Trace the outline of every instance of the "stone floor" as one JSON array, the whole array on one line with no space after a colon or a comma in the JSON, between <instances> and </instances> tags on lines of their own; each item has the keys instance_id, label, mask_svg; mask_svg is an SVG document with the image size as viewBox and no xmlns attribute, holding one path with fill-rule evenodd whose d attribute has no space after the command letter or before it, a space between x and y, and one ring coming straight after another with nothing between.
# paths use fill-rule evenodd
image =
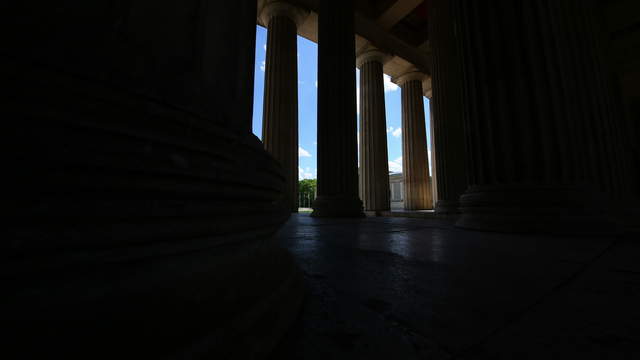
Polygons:
<instances>
[{"instance_id":1,"label":"stone floor","mask_svg":"<svg viewBox=\"0 0 640 360\"><path fill-rule=\"evenodd\" d=\"M640 359L640 243L631 236L615 238L585 238L547 237L474 232L457 229L445 220L400 218L316 219L304 214L294 215L279 235L281 244L292 252L305 275L307 296L299 319L273 355L273 359L596 359Z\"/></svg>"}]
</instances>

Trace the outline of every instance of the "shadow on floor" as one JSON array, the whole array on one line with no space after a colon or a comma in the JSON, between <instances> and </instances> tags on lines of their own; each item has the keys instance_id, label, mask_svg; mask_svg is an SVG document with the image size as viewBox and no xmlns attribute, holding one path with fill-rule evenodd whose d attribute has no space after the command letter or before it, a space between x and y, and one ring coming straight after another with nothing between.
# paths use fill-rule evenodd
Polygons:
<instances>
[{"instance_id":1,"label":"shadow on floor","mask_svg":"<svg viewBox=\"0 0 640 360\"><path fill-rule=\"evenodd\" d=\"M279 235L279 242L294 255L305 277L307 294L302 312L295 325L273 355L273 359L545 359L553 358L612 359L640 358L640 244L625 238L581 238L514 235L467 231L456 228L448 221L433 219L390 218L338 219L316 219L304 214L293 215Z\"/></svg>"}]
</instances>

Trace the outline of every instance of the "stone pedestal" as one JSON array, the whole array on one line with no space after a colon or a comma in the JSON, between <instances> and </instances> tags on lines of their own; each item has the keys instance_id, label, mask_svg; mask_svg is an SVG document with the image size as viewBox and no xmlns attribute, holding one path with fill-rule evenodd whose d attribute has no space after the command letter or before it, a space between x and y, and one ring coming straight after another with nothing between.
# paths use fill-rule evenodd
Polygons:
<instances>
[{"instance_id":1,"label":"stone pedestal","mask_svg":"<svg viewBox=\"0 0 640 360\"><path fill-rule=\"evenodd\" d=\"M401 86L402 110L402 134L404 193L404 208L410 210L433 209L432 201L431 188L429 180L429 162L427 154L427 148L422 83L425 74L416 71L402 75L395 81Z\"/></svg>"},{"instance_id":2,"label":"stone pedestal","mask_svg":"<svg viewBox=\"0 0 640 360\"><path fill-rule=\"evenodd\" d=\"M383 60L385 55L381 52L376 50L369 50L358 56L357 65L360 70L360 170L360 194L366 211L378 211L389 210L390 204L389 174L384 91Z\"/></svg>"},{"instance_id":3,"label":"stone pedestal","mask_svg":"<svg viewBox=\"0 0 640 360\"><path fill-rule=\"evenodd\" d=\"M597 27L588 1L525 0L521 1L498 0L483 4L459 0L454 2L453 15L464 75L465 103L465 129L471 186L461 198L462 216L458 222L460 227L501 231L549 232L590 232L611 230L607 215L607 202L628 188L620 145L620 137L602 55L598 46Z\"/></svg>"},{"instance_id":4,"label":"stone pedestal","mask_svg":"<svg viewBox=\"0 0 640 360\"><path fill-rule=\"evenodd\" d=\"M283 167L286 177L286 195L292 212L298 212L298 95L297 50L297 27L309 13L298 8L283 2L269 2L263 9L261 14L262 22L268 27L267 47L266 52L263 112L262 140L266 149Z\"/></svg>"},{"instance_id":5,"label":"stone pedestal","mask_svg":"<svg viewBox=\"0 0 640 360\"><path fill-rule=\"evenodd\" d=\"M318 133L318 180L317 197L313 204L313 217L346 217L363 216L362 203L358 196L357 141L356 126L355 51L354 16L353 0L340 1L340 5L330 1L321 1L318 25Z\"/></svg>"},{"instance_id":6,"label":"stone pedestal","mask_svg":"<svg viewBox=\"0 0 640 360\"><path fill-rule=\"evenodd\" d=\"M467 187L467 177L465 167L465 150L462 101L462 71L455 38L455 25L452 14L452 2L448 0L433 0L430 4L429 31L432 50L432 96L430 100L433 135L431 139L436 154L434 167L437 175L437 199L435 211L439 213L458 213L459 198Z\"/></svg>"}]
</instances>

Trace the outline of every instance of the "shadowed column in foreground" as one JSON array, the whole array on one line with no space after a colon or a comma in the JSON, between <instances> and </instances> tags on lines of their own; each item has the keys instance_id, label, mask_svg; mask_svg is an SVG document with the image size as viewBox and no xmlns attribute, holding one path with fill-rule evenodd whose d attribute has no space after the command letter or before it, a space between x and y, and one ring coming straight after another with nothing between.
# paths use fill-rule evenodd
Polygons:
<instances>
[{"instance_id":1,"label":"shadowed column in foreground","mask_svg":"<svg viewBox=\"0 0 640 360\"><path fill-rule=\"evenodd\" d=\"M389 210L390 206L389 191L389 173L385 110L383 60L385 55L380 51L373 49L360 54L357 59L357 65L360 70L360 166L360 190L365 210L374 211Z\"/></svg>"},{"instance_id":2,"label":"shadowed column in foreground","mask_svg":"<svg viewBox=\"0 0 640 360\"><path fill-rule=\"evenodd\" d=\"M435 208L436 213L458 213L459 198L467 187L467 177L465 167L465 138L463 122L462 93L462 68L459 58L455 35L455 24L452 20L452 2L448 0L432 0L430 4L429 31L432 50L432 96L430 100L432 136L431 141L435 150L433 168L436 175L437 200Z\"/></svg>"},{"instance_id":3,"label":"shadowed column in foreground","mask_svg":"<svg viewBox=\"0 0 640 360\"><path fill-rule=\"evenodd\" d=\"M308 12L283 2L271 1L263 9L261 15L263 24L267 26L268 30L265 69L264 100L263 113L262 138L265 148L284 168L286 179L286 193L292 212L298 211L298 105L297 38L297 26L302 23Z\"/></svg>"},{"instance_id":4,"label":"shadowed column in foreground","mask_svg":"<svg viewBox=\"0 0 640 360\"><path fill-rule=\"evenodd\" d=\"M498 0L487 3L456 1L453 9L458 31L464 75L464 90L465 124L471 186L461 198L462 215L457 225L468 228L503 231L578 232L608 231L612 229L607 214L610 201L625 195L629 187L614 104L602 55L598 46L597 27L590 1L526 0L516 2L509 0Z\"/></svg>"},{"instance_id":5,"label":"shadowed column in foreground","mask_svg":"<svg viewBox=\"0 0 640 360\"><path fill-rule=\"evenodd\" d=\"M317 197L313 204L313 217L354 217L363 216L362 205L358 195L356 112L354 11L353 0L345 0L337 4L331 1L321 1L318 24L318 118L317 122L318 152L318 180Z\"/></svg>"},{"instance_id":6,"label":"shadowed column in foreground","mask_svg":"<svg viewBox=\"0 0 640 360\"><path fill-rule=\"evenodd\" d=\"M397 81L401 88L402 108L402 155L404 186L404 209L411 210L433 209L432 203L431 188L429 180L429 163L426 139L425 118L422 83L425 74L415 71L400 76Z\"/></svg>"},{"instance_id":7,"label":"shadowed column in foreground","mask_svg":"<svg viewBox=\"0 0 640 360\"><path fill-rule=\"evenodd\" d=\"M21 358L106 359L125 358L162 359L265 358L296 316L302 294L300 274L288 253L277 246L273 236L291 213L285 194L285 174L251 131L256 9L255 1L116 2L70 0L61 5L55 2L15 3L3 7L0 20L14 31L4 36L0 67L4 86L12 90L11 101L0 109L4 132L11 134L10 148L15 149L15 159L3 169L10 175L12 199L5 205L15 218L4 230L0 253L3 299L3 326L10 330L0 351L0 359L19 354Z\"/></svg>"}]
</instances>

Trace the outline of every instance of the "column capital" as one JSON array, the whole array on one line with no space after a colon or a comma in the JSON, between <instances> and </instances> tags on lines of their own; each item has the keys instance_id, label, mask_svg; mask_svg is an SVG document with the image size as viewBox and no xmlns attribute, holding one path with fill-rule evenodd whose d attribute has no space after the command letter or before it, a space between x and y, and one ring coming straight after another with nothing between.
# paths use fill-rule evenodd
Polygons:
<instances>
[{"instance_id":1,"label":"column capital","mask_svg":"<svg viewBox=\"0 0 640 360\"><path fill-rule=\"evenodd\" d=\"M375 61L383 64L387 58L387 54L383 52L376 48L370 48L356 54L356 67L361 68L364 63L371 61Z\"/></svg>"},{"instance_id":2,"label":"column capital","mask_svg":"<svg viewBox=\"0 0 640 360\"><path fill-rule=\"evenodd\" d=\"M406 82L416 80L421 82L428 76L416 69L412 69L392 79L392 81L400 86L404 85Z\"/></svg>"},{"instance_id":3,"label":"column capital","mask_svg":"<svg viewBox=\"0 0 640 360\"><path fill-rule=\"evenodd\" d=\"M304 22L309 14L309 11L282 1L274 0L276 1L268 1L261 9L259 17L265 27L268 27L270 20L276 16L284 16L292 20L296 25L298 27Z\"/></svg>"}]
</instances>

